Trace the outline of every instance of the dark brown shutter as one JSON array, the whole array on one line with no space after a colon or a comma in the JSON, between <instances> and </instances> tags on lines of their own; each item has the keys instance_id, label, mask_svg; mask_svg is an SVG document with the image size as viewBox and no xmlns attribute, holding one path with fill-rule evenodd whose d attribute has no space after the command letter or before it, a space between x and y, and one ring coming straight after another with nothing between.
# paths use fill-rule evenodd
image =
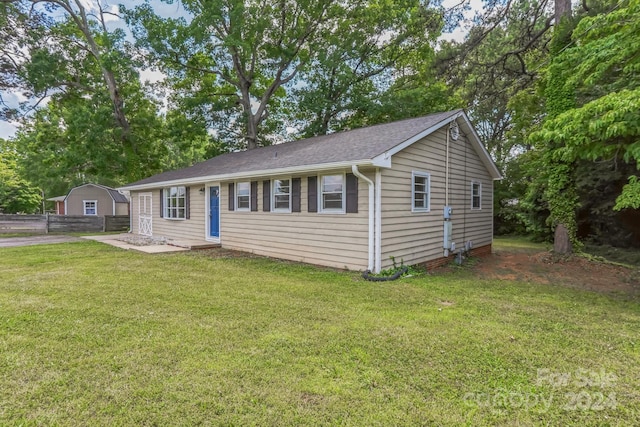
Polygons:
<instances>
[{"instance_id":1,"label":"dark brown shutter","mask_svg":"<svg viewBox=\"0 0 640 427\"><path fill-rule=\"evenodd\" d=\"M186 187L185 190L185 219L190 219L190 187Z\"/></svg>"},{"instance_id":2,"label":"dark brown shutter","mask_svg":"<svg viewBox=\"0 0 640 427\"><path fill-rule=\"evenodd\" d=\"M163 209L164 205L163 194L163 189L160 189L160 209L159 216L162 218L164 214Z\"/></svg>"},{"instance_id":3,"label":"dark brown shutter","mask_svg":"<svg viewBox=\"0 0 640 427\"><path fill-rule=\"evenodd\" d=\"M234 183L229 183L228 186L228 209L229 211L233 211L235 210L235 206L234 202L235 200L235 196Z\"/></svg>"},{"instance_id":4,"label":"dark brown shutter","mask_svg":"<svg viewBox=\"0 0 640 427\"><path fill-rule=\"evenodd\" d=\"M258 191L258 182L256 181L251 181L250 185L251 193L250 191L251 197L250 195L251 203L250 210L254 212L259 210L258 209L257 197Z\"/></svg>"},{"instance_id":5,"label":"dark brown shutter","mask_svg":"<svg viewBox=\"0 0 640 427\"><path fill-rule=\"evenodd\" d=\"M301 212L301 178L293 178L291 184L291 198L292 204L291 208L292 212Z\"/></svg>"},{"instance_id":6,"label":"dark brown shutter","mask_svg":"<svg viewBox=\"0 0 640 427\"><path fill-rule=\"evenodd\" d=\"M358 213L358 178L354 174L348 173L346 176L346 213Z\"/></svg>"},{"instance_id":7,"label":"dark brown shutter","mask_svg":"<svg viewBox=\"0 0 640 427\"><path fill-rule=\"evenodd\" d=\"M318 208L317 201L318 203L317 186L317 180L318 180L317 176L308 176L308 212L318 212Z\"/></svg>"},{"instance_id":8,"label":"dark brown shutter","mask_svg":"<svg viewBox=\"0 0 640 427\"><path fill-rule=\"evenodd\" d=\"M263 181L263 210L264 212L268 212L271 210L270 205L270 190L271 182L270 180L267 180Z\"/></svg>"}]
</instances>

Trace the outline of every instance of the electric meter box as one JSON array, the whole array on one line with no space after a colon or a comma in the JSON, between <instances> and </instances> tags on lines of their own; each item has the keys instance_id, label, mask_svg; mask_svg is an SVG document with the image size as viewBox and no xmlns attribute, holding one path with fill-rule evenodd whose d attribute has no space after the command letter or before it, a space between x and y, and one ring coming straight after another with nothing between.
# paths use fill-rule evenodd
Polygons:
<instances>
[{"instance_id":1,"label":"electric meter box","mask_svg":"<svg viewBox=\"0 0 640 427\"><path fill-rule=\"evenodd\" d=\"M448 206L445 206L443 212L444 219L451 219L452 213L452 207Z\"/></svg>"}]
</instances>

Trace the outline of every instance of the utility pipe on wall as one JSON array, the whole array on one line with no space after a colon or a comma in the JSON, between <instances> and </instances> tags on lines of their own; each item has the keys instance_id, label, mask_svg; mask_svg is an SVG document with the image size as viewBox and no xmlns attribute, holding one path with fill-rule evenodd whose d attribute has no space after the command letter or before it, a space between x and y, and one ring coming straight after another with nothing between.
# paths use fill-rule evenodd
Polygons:
<instances>
[{"instance_id":1,"label":"utility pipe on wall","mask_svg":"<svg viewBox=\"0 0 640 427\"><path fill-rule=\"evenodd\" d=\"M446 148L445 171L445 206L449 206L449 159L450 137L450 130L446 128Z\"/></svg>"},{"instance_id":2,"label":"utility pipe on wall","mask_svg":"<svg viewBox=\"0 0 640 427\"><path fill-rule=\"evenodd\" d=\"M368 271L374 271L375 265L375 248L374 244L375 234L375 187L373 181L368 178L360 172L357 165L352 165L352 171L355 176L365 181L368 185L369 195L368 199L369 203L368 210L369 215L368 224Z\"/></svg>"}]
</instances>

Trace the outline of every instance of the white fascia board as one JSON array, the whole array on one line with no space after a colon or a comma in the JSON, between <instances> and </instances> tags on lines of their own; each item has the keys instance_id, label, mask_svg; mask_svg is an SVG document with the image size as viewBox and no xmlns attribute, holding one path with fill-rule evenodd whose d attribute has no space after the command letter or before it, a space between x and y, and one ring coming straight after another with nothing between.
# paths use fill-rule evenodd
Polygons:
<instances>
[{"instance_id":1,"label":"white fascia board","mask_svg":"<svg viewBox=\"0 0 640 427\"><path fill-rule=\"evenodd\" d=\"M373 164L377 166L386 167L391 167L391 157L395 154L401 151L446 125L463 115L463 111L459 113L455 114L430 127L381 154L373 158Z\"/></svg>"},{"instance_id":2,"label":"white fascia board","mask_svg":"<svg viewBox=\"0 0 640 427\"><path fill-rule=\"evenodd\" d=\"M399 144L387 151L373 158L373 164L377 166L390 168L392 156L408 147L439 129L449 124L459 118L463 118L466 132L471 135L470 140L478 150L482 161L489 171L494 180L501 180L502 176L485 147L480 141L480 139L466 114L462 110L459 113L455 114L431 127Z\"/></svg>"},{"instance_id":3,"label":"white fascia board","mask_svg":"<svg viewBox=\"0 0 640 427\"><path fill-rule=\"evenodd\" d=\"M482 143L479 137L466 114L462 114L466 127L467 132L472 135L471 141L475 144L476 148L480 150L480 155L481 159L485 165L488 169L494 181L495 180L502 180L503 176L498 169L490 155Z\"/></svg>"},{"instance_id":4,"label":"white fascia board","mask_svg":"<svg viewBox=\"0 0 640 427\"><path fill-rule=\"evenodd\" d=\"M118 190L127 191L136 191L170 186L183 185L201 184L212 181L223 181L236 180L255 177L264 177L281 175L302 174L312 172L320 172L335 169L350 168L354 165L361 166L373 166L372 161L368 159L361 160L329 163L289 167L284 168L250 171L218 175L214 175L157 182L139 185L118 187Z\"/></svg>"}]
</instances>

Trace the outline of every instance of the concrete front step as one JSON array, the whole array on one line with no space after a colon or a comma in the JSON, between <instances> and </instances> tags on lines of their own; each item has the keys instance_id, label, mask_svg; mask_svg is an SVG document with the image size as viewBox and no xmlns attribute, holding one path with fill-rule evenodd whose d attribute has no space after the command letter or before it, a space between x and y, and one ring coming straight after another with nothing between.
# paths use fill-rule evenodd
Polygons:
<instances>
[{"instance_id":1,"label":"concrete front step","mask_svg":"<svg viewBox=\"0 0 640 427\"><path fill-rule=\"evenodd\" d=\"M217 248L221 247L221 243L201 241L179 240L167 240L167 244L173 246L179 247L191 250L206 249Z\"/></svg>"}]
</instances>

